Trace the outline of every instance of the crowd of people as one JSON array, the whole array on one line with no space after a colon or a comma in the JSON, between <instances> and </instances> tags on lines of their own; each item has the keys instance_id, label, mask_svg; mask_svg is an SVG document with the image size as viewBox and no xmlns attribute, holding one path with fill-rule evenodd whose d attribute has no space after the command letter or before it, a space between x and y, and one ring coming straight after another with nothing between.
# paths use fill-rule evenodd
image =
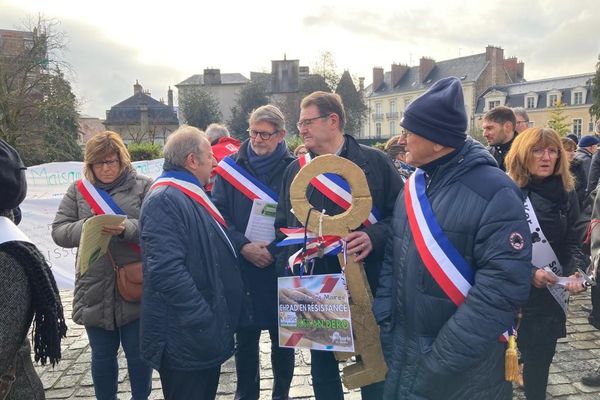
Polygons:
<instances>
[{"instance_id":1,"label":"crowd of people","mask_svg":"<svg viewBox=\"0 0 600 400\"><path fill-rule=\"evenodd\" d=\"M103 225L101 234L110 237L107 253L90 261L89 268L76 270L72 320L85 327L91 348L92 379L98 400L117 399L119 347L125 351L132 400L148 399L152 388L152 370L158 370L165 399L215 399L222 364L234 355L237 378L235 399L259 399L261 391L259 338L264 330L270 335L273 378L272 399L288 399L295 366L294 348L280 346L278 331L278 277L298 274L295 257L303 244L277 248L285 229L303 228L292 208L290 188L298 172L316 157L330 153L354 162L364 172L373 203L372 219L343 237L345 254L363 265L373 302L372 311L380 329L380 342L388 369L386 380L361 387L362 399L511 399L514 378L507 378L506 341L518 340L521 376L514 379L529 400L545 399L549 372L558 339L566 336L567 298L593 287L589 322L600 330L600 290L593 286L600 245L600 197L595 194L600 171L597 134L571 139L544 127L531 127L525 110L498 106L483 115L482 126L488 149L467 135L468 122L460 79L440 79L406 108L401 124L404 133L387 141L383 152L361 144L344 130L346 114L339 95L317 91L302 99L297 127L303 143L292 152L286 144L285 114L271 103L255 109L248 117L248 138L240 143L223 125L211 124L205 132L185 124L170 135L165 145L163 173L154 181L136 173L123 140L115 131L98 133L86 143L83 178L69 186L52 224L52 239L63 248L80 247L84 223L96 215L126 215L122 223ZM60 344L67 331L59 293L45 259L18 227L18 207L26 194L25 168L14 148L0 141L0 275L3 289L0 294L0 399L44 399L43 387L33 368L28 332L33 324L35 361L56 363L61 359ZM337 359L332 351L311 350L311 380L316 400L335 400L345 398ZM305 194L313 208L332 216L346 211L349 205L312 183ZM258 203L276 206L270 234L254 232L249 218ZM311 275L344 273L339 257L321 254L310 261ZM126 269L143 271L143 294L132 299L116 278ZM582 378L585 384L600 386L598 371Z\"/></svg>"}]
</instances>

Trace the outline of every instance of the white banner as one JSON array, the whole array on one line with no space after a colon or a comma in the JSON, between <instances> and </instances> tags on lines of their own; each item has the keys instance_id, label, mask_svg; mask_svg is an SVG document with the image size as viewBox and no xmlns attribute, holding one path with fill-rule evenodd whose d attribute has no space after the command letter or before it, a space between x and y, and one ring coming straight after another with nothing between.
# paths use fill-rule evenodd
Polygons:
<instances>
[{"instance_id":1,"label":"white banner","mask_svg":"<svg viewBox=\"0 0 600 400\"><path fill-rule=\"evenodd\" d=\"M83 162L58 162L29 167L26 172L28 187L27 197L20 207L23 215L22 220L19 226L47 258L60 289L71 289L74 285L76 248L70 249L59 247L53 241L51 235L51 226L59 205L69 186L74 182L82 177ZM162 173L163 159L133 162L138 173L155 179Z\"/></svg>"}]
</instances>

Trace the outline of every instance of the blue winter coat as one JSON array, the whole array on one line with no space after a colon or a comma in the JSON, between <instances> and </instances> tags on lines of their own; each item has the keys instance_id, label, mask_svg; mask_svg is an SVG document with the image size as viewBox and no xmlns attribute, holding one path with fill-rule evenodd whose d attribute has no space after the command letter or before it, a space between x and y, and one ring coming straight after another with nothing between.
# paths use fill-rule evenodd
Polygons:
<instances>
[{"instance_id":1,"label":"blue winter coat","mask_svg":"<svg viewBox=\"0 0 600 400\"><path fill-rule=\"evenodd\" d=\"M499 336L513 324L516 311L528 299L531 277L531 241L520 191L507 175L499 169L489 151L469 138L463 148L447 162L437 168L427 180L427 194L438 223L452 244L475 271L475 282L465 301L458 309L437 284L425 267L416 249L406 215L403 190L397 198L392 225L393 234L388 243L373 310L377 320L382 324L382 343L389 368L385 391L385 399L511 399L512 386L504 380L504 344L499 342Z\"/></svg>"},{"instance_id":2,"label":"blue winter coat","mask_svg":"<svg viewBox=\"0 0 600 400\"><path fill-rule=\"evenodd\" d=\"M277 275L274 263L264 268L259 268L240 256L240 267L245 289L244 294L245 298L244 303L253 305L243 310L249 314L241 317L247 326L251 325L263 329L275 328L277 324ZM229 234L238 254L242 247L250 242L245 236L246 229L253 202L220 176L217 176L212 192L213 201L225 218L230 229ZM283 157L267 179L262 182L274 191L277 195L281 188L283 173L288 165L296 159L289 153ZM256 177L257 175L250 165L247 156L247 149L250 140L246 140L241 146L239 152L232 157L237 164ZM268 247L274 257L276 251L275 242Z\"/></svg>"},{"instance_id":3,"label":"blue winter coat","mask_svg":"<svg viewBox=\"0 0 600 400\"><path fill-rule=\"evenodd\" d=\"M158 370L162 367L181 370L201 370L219 365L233 355L234 349L233 337L240 315L242 292L242 284L235 253L223 231L203 207L179 190L170 186L163 186L152 190L143 203L140 220L141 226L141 240L144 280L141 321L141 357L154 368Z\"/></svg>"}]
</instances>

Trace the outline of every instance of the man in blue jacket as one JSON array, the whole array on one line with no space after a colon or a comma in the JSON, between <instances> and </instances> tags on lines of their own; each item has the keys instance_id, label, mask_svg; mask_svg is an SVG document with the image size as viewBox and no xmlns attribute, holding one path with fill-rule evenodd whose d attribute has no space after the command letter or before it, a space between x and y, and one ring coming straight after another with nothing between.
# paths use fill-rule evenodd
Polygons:
<instances>
[{"instance_id":1,"label":"man in blue jacket","mask_svg":"<svg viewBox=\"0 0 600 400\"><path fill-rule=\"evenodd\" d=\"M225 233L227 223L202 188L208 181L216 162L204 133L193 127L183 126L169 136L164 149L164 172L153 184L143 204L140 219L144 281L141 320L141 345L142 359L159 371L164 395L166 400L215 399L221 364L234 354L233 338L241 313L242 285L235 248Z\"/></svg>"},{"instance_id":2,"label":"man in blue jacket","mask_svg":"<svg viewBox=\"0 0 600 400\"><path fill-rule=\"evenodd\" d=\"M271 238L263 238L257 234L261 227L248 225L252 208L262 204L274 212L285 169L294 159L285 142L285 120L281 111L273 105L264 105L253 111L249 119L249 138L243 142L237 154L220 162L216 169L217 175L212 193L214 202L228 223L233 244L240 255L241 272L244 284L244 304L250 305L244 311L240 326L236 333L236 362L237 386L235 398L239 400L258 400L260 393L260 375L259 342L261 330L268 329L271 340L271 363L274 377L272 399L287 399L294 370L294 349L279 347L277 323L277 276L273 258L275 233L272 220L268 228Z\"/></svg>"},{"instance_id":3,"label":"man in blue jacket","mask_svg":"<svg viewBox=\"0 0 600 400\"><path fill-rule=\"evenodd\" d=\"M389 238L373 310L381 328L382 345L389 369L385 385L384 399L512 399L512 385L504 379L504 359L505 345L498 338L514 324L516 310L528 299L531 277L531 241L520 191L505 173L496 167L496 162L484 147L466 136L467 120L460 81L455 78L445 78L437 82L424 94L412 102L406 110L401 124L407 132L407 162L418 168L400 193L396 202L392 224L393 235Z\"/></svg>"}]
</instances>

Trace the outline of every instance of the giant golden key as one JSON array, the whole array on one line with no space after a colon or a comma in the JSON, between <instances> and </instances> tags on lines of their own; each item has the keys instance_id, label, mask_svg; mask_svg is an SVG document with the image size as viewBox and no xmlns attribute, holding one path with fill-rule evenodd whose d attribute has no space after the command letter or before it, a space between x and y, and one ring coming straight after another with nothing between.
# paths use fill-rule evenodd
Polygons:
<instances>
[{"instance_id":1,"label":"giant golden key","mask_svg":"<svg viewBox=\"0 0 600 400\"><path fill-rule=\"evenodd\" d=\"M334 173L344 178L350 185L352 197L352 205L344 212L334 216L321 216L321 212L313 210L306 228L314 233L321 231L323 235L335 235L343 237L361 225L369 216L372 206L372 201L365 174L357 165L347 159L332 155L323 155L317 157L301 169L292 182L290 190L290 199L296 218L302 222L306 221L311 206L306 196L307 187L313 178L324 173ZM384 359L379 338L379 329L372 312L373 298L362 263L356 263L351 256L346 259L345 274L349 297L355 343L355 355L360 356L354 364L347 365L343 370L342 381L347 388L353 389L384 380L387 372L387 366ZM337 360L346 360L354 354L336 352ZM345 264L344 255L339 253L340 266Z\"/></svg>"}]
</instances>

